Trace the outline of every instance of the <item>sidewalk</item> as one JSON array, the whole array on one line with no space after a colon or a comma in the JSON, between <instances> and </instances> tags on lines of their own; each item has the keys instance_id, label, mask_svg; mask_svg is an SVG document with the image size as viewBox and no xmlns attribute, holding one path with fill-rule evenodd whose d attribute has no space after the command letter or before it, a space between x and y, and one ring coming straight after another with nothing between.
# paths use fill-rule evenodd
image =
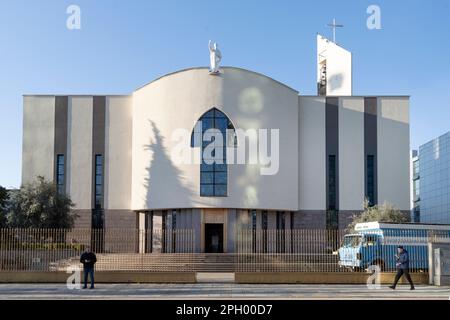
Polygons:
<instances>
[{"instance_id":1,"label":"sidewalk","mask_svg":"<svg viewBox=\"0 0 450 320\"><path fill-rule=\"evenodd\" d=\"M199 283L195 284L98 284L95 290L69 290L65 285L59 284L0 284L0 300L11 299L104 299L108 300L121 299L131 299L135 300L146 299L429 299L450 300L450 287L418 286L415 291L410 291L408 286L400 286L394 291L385 286L378 290L370 290L364 285L266 285L223 283Z\"/></svg>"}]
</instances>

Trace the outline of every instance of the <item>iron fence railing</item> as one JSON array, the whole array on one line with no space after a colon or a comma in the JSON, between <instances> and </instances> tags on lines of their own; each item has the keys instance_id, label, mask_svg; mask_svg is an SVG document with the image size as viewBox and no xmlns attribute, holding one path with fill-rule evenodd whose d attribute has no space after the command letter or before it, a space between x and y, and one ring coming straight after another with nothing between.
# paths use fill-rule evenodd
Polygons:
<instances>
[{"instance_id":1,"label":"iron fence railing","mask_svg":"<svg viewBox=\"0 0 450 320\"><path fill-rule=\"evenodd\" d=\"M411 272L428 272L428 242L450 242L450 231L410 230L390 230L348 234L341 230L316 230L306 229L284 230L262 230L240 229L228 240L230 253L201 253L201 237L192 229L166 229L148 230L126 229L0 229L0 271L65 271L69 268L80 267L79 257L89 245L97 255L96 270L103 271L173 272L177 271L204 272L366 272L367 269L377 267L384 272L395 272L397 247L402 244L409 254Z\"/></svg>"},{"instance_id":2,"label":"iron fence railing","mask_svg":"<svg viewBox=\"0 0 450 320\"><path fill-rule=\"evenodd\" d=\"M398 229L392 229L380 231L365 231L361 233L348 234L343 230L252 230L244 229L237 232L236 246L237 260L237 271L244 272L364 272L375 269L386 272L394 272L397 268L397 246L404 246L409 256L409 267L411 272L428 272L428 243L435 241L450 241L450 231Z\"/></svg>"},{"instance_id":3,"label":"iron fence railing","mask_svg":"<svg viewBox=\"0 0 450 320\"><path fill-rule=\"evenodd\" d=\"M101 270L162 271L192 270L192 255L195 250L195 232L190 229L164 230L160 229L152 230L122 229L0 229L0 271L63 271L70 267L79 266L79 258L88 246L97 254L97 260L96 269Z\"/></svg>"}]
</instances>

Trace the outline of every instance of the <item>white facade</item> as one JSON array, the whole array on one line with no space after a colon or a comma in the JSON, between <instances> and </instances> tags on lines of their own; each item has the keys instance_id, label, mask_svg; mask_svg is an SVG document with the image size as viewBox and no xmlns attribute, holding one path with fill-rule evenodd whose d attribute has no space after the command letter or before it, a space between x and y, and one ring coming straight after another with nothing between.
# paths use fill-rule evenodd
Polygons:
<instances>
[{"instance_id":1,"label":"white facade","mask_svg":"<svg viewBox=\"0 0 450 320\"><path fill-rule=\"evenodd\" d=\"M410 199L409 182L407 188L404 182L410 177L409 168L409 147L410 143L409 130L409 99L405 97L382 97L378 99L378 113L377 117L378 121L378 164L378 203L388 202L405 211L410 207Z\"/></svg>"},{"instance_id":2,"label":"white facade","mask_svg":"<svg viewBox=\"0 0 450 320\"><path fill-rule=\"evenodd\" d=\"M105 117L105 144L104 209L136 211L193 208L226 208L289 211L312 211L323 212L326 208L327 187L326 182L326 97L299 96L296 91L264 75L237 68L225 67L221 76L211 76L206 68L194 68L167 75L148 84L128 96L106 96ZM258 165L228 165L228 193L226 197L201 197L199 191L200 172L198 163L186 164L172 162L171 153L179 142L173 134L179 129L191 132L197 120L213 106L227 115L237 129L278 129L280 145L279 154L279 172L274 175L261 175ZM378 203L390 202L402 210L409 210L409 122L407 97L377 97ZM364 198L364 97L339 97L338 115L339 167L339 211L361 211ZM68 101L66 189L78 209L92 209L93 131L93 96L69 96ZM53 180L54 110L55 97L25 96L24 101L24 150L23 183L30 182L39 174Z\"/></svg>"},{"instance_id":3,"label":"white facade","mask_svg":"<svg viewBox=\"0 0 450 320\"><path fill-rule=\"evenodd\" d=\"M365 162L364 155L364 99L360 97L346 97L340 99L339 110L339 175L345 179L339 179L339 210L348 210L363 209L363 204L360 200L365 198L364 188L365 174L364 166Z\"/></svg>"},{"instance_id":4,"label":"white facade","mask_svg":"<svg viewBox=\"0 0 450 320\"><path fill-rule=\"evenodd\" d=\"M346 50L340 46L318 34L317 37L317 82L320 89L321 84L325 85L320 95L335 96L352 96L352 53Z\"/></svg>"},{"instance_id":5,"label":"white facade","mask_svg":"<svg viewBox=\"0 0 450 320\"><path fill-rule=\"evenodd\" d=\"M223 252L233 251L235 231L239 228L278 229L346 227L351 216L361 212L366 197L374 204L390 203L401 210L410 211L409 134L409 97L368 97L352 96L351 53L319 36L318 41L318 78L322 67L326 64L326 86L318 96L303 96L293 89L265 75L236 67L222 67L219 73L212 74L204 67L186 69L163 76L124 96L51 96L29 95L24 96L23 183L30 183L39 175L53 181L70 196L80 217L76 226L99 228L171 228L194 229L197 235L196 251L207 251L207 237L217 225L223 226L221 234ZM216 176L216 172L206 174L199 161L180 161L180 151L190 151L189 160L200 159L200 146L191 146L191 135L197 122L212 110L222 118L237 136L237 146L232 145L232 150L242 147L246 150L244 163L227 163ZM249 154L256 140L257 152L261 146L258 135L252 136L252 131L258 134L265 130L266 138L274 138L269 144L271 164L276 170L270 174L262 174L261 168L267 168L268 163L251 163ZM202 193L201 188L209 176L221 181L222 192L220 196ZM213 118L214 128L221 122Z\"/></svg>"},{"instance_id":6,"label":"white facade","mask_svg":"<svg viewBox=\"0 0 450 320\"><path fill-rule=\"evenodd\" d=\"M298 162L299 168L299 180L299 210L326 210L326 171L324 168L326 167L325 142L325 133L326 129L325 120L325 97L299 97L299 158Z\"/></svg>"},{"instance_id":7,"label":"white facade","mask_svg":"<svg viewBox=\"0 0 450 320\"><path fill-rule=\"evenodd\" d=\"M79 97L75 96L69 98L68 109L68 124L67 147L68 170L67 171L67 192L75 204L77 209L91 209L92 160L92 135L93 125L92 121L93 107L93 98L86 96Z\"/></svg>"},{"instance_id":8,"label":"white facade","mask_svg":"<svg viewBox=\"0 0 450 320\"><path fill-rule=\"evenodd\" d=\"M236 68L224 68L221 76L211 76L205 67L178 72L161 78L136 91L133 95L133 137L132 210L202 207L241 208L291 210L298 210L298 93L284 85L256 73ZM228 197L200 197L199 192L199 164L176 164L171 159L171 152L179 142L171 138L176 129L184 129L190 133L200 116L214 107L223 111L238 129L279 129L280 141L279 172L275 175L261 175L258 165L229 165L228 174ZM276 189L272 186L284 186Z\"/></svg>"},{"instance_id":9,"label":"white facade","mask_svg":"<svg viewBox=\"0 0 450 320\"><path fill-rule=\"evenodd\" d=\"M107 98L106 103L105 123L106 121L105 135L105 209L120 210L131 207L131 192L132 170L132 149L133 107L132 102L133 100L131 96L115 96Z\"/></svg>"},{"instance_id":10,"label":"white facade","mask_svg":"<svg viewBox=\"0 0 450 320\"><path fill-rule=\"evenodd\" d=\"M54 137L55 99L53 96L25 96L23 100L23 139L22 162L22 182L28 182L33 180L37 176L42 176L48 180L53 180L53 173L54 169L53 164Z\"/></svg>"}]
</instances>

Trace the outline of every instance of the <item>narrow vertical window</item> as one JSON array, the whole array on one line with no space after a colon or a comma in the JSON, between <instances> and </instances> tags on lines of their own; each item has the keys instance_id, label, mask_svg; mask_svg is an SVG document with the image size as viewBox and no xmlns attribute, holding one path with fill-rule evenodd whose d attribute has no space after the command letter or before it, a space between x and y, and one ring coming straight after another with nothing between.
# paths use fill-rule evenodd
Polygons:
<instances>
[{"instance_id":1,"label":"narrow vertical window","mask_svg":"<svg viewBox=\"0 0 450 320\"><path fill-rule=\"evenodd\" d=\"M102 209L103 191L103 156L101 155L96 155L95 158L95 209Z\"/></svg>"},{"instance_id":2,"label":"narrow vertical window","mask_svg":"<svg viewBox=\"0 0 450 320\"><path fill-rule=\"evenodd\" d=\"M102 229L104 220L103 203L103 156L98 154L95 157L94 166L95 164L94 187L94 206L92 218L92 225L94 229ZM99 244L100 246L100 241Z\"/></svg>"},{"instance_id":3,"label":"narrow vertical window","mask_svg":"<svg viewBox=\"0 0 450 320\"><path fill-rule=\"evenodd\" d=\"M367 175L366 180L366 197L369 203L369 207L375 205L375 160L373 155L368 155L367 157L367 161L366 165L367 165L366 171Z\"/></svg>"},{"instance_id":4,"label":"narrow vertical window","mask_svg":"<svg viewBox=\"0 0 450 320\"><path fill-rule=\"evenodd\" d=\"M252 228L255 232L257 228L257 211L255 210L250 210L252 219Z\"/></svg>"},{"instance_id":5,"label":"narrow vertical window","mask_svg":"<svg viewBox=\"0 0 450 320\"><path fill-rule=\"evenodd\" d=\"M285 213L282 211L278 211L277 214L277 219L276 228L279 230L285 230Z\"/></svg>"},{"instance_id":6,"label":"narrow vertical window","mask_svg":"<svg viewBox=\"0 0 450 320\"><path fill-rule=\"evenodd\" d=\"M60 194L65 193L65 156L62 154L58 154L57 157L56 176L56 180L57 192Z\"/></svg>"},{"instance_id":7,"label":"narrow vertical window","mask_svg":"<svg viewBox=\"0 0 450 320\"><path fill-rule=\"evenodd\" d=\"M172 230L175 230L176 229L177 215L177 211L175 208L173 211L172 209L172 214L171 221L172 225L171 226Z\"/></svg>"},{"instance_id":8,"label":"narrow vertical window","mask_svg":"<svg viewBox=\"0 0 450 320\"><path fill-rule=\"evenodd\" d=\"M255 210L250 210L250 213L252 221L252 246L253 252L257 252L257 237L256 233L257 229L257 211Z\"/></svg>"},{"instance_id":9,"label":"narrow vertical window","mask_svg":"<svg viewBox=\"0 0 450 320\"><path fill-rule=\"evenodd\" d=\"M171 224L172 242L172 253L175 253L176 251L176 233L177 215L177 210L172 210L172 215L171 220L172 226Z\"/></svg>"},{"instance_id":10,"label":"narrow vertical window","mask_svg":"<svg viewBox=\"0 0 450 320\"><path fill-rule=\"evenodd\" d=\"M290 240L290 252L293 253L294 251L294 236L293 232L294 228L294 212L290 212L290 237L289 242Z\"/></svg>"},{"instance_id":11,"label":"narrow vertical window","mask_svg":"<svg viewBox=\"0 0 450 320\"><path fill-rule=\"evenodd\" d=\"M335 210L336 208L336 156L334 155L330 155L328 161L328 209L331 210Z\"/></svg>"},{"instance_id":12,"label":"narrow vertical window","mask_svg":"<svg viewBox=\"0 0 450 320\"><path fill-rule=\"evenodd\" d=\"M276 214L276 227L278 235L277 240L277 252L284 253L285 251L285 212L283 211L278 211Z\"/></svg>"},{"instance_id":13,"label":"narrow vertical window","mask_svg":"<svg viewBox=\"0 0 450 320\"><path fill-rule=\"evenodd\" d=\"M329 155L328 158L328 204L326 218L326 229L337 229L338 227L337 201L337 184L336 169L337 171L336 164L336 155Z\"/></svg>"},{"instance_id":14,"label":"narrow vertical window","mask_svg":"<svg viewBox=\"0 0 450 320\"><path fill-rule=\"evenodd\" d=\"M163 210L162 213L161 233L161 238L162 242L161 247L161 251L162 253L166 253L167 251L166 245L167 241L166 237L167 237L166 229L167 227L167 215L168 211L167 210Z\"/></svg>"},{"instance_id":15,"label":"narrow vertical window","mask_svg":"<svg viewBox=\"0 0 450 320\"><path fill-rule=\"evenodd\" d=\"M261 212L261 224L262 234L263 248L263 252L266 253L267 251L267 238L268 220L268 215L266 210L265 210Z\"/></svg>"}]
</instances>

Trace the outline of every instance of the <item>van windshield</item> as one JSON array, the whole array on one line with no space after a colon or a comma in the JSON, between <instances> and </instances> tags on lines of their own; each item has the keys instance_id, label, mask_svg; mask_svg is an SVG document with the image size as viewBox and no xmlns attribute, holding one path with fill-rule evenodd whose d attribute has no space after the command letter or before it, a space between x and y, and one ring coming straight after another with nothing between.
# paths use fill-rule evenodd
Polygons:
<instances>
[{"instance_id":1,"label":"van windshield","mask_svg":"<svg viewBox=\"0 0 450 320\"><path fill-rule=\"evenodd\" d=\"M355 247L359 246L362 239L362 236L356 235L349 235L344 237L343 246L344 247Z\"/></svg>"}]
</instances>

